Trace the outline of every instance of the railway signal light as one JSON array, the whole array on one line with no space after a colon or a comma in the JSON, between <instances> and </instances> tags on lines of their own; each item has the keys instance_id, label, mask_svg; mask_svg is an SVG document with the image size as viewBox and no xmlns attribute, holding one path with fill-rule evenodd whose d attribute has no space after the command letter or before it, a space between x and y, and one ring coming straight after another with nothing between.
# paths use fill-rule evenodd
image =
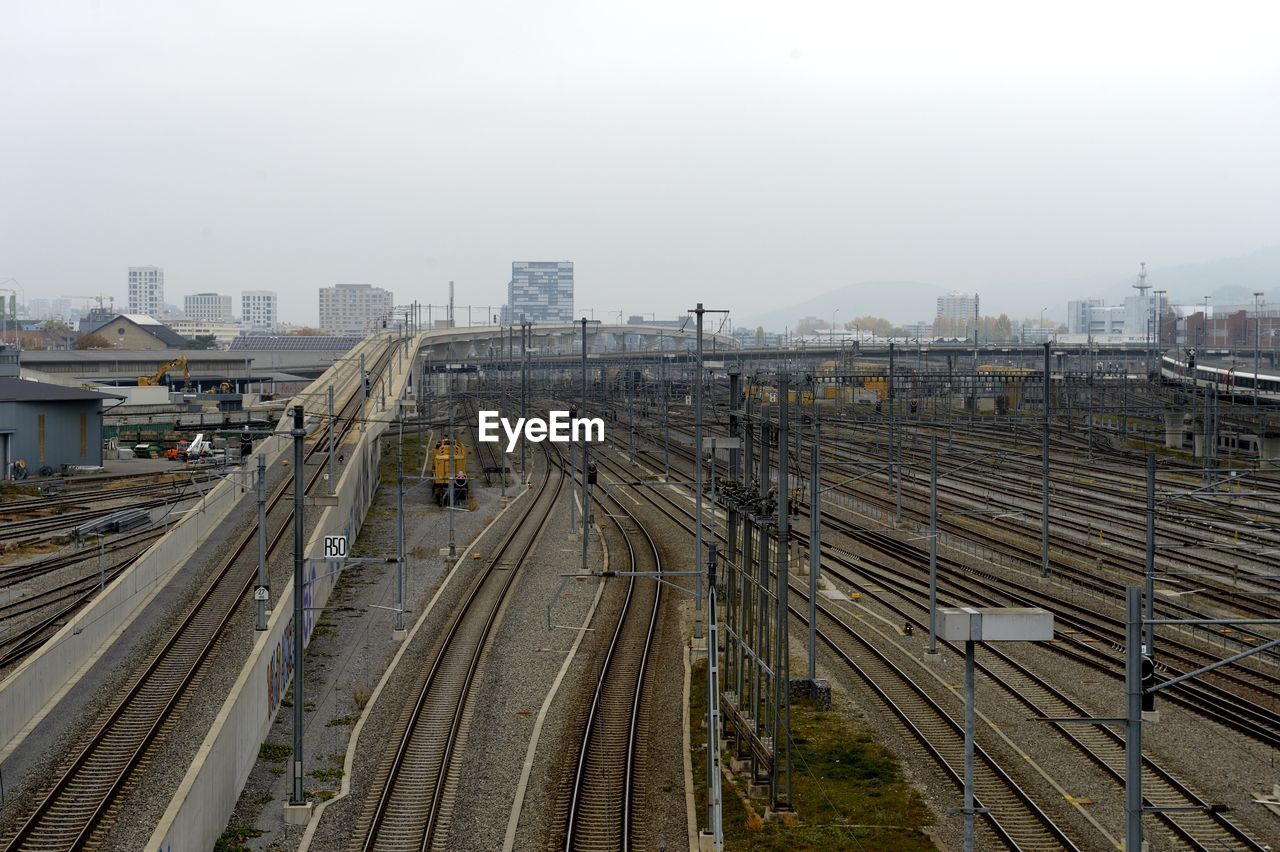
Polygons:
<instances>
[{"instance_id":1,"label":"railway signal light","mask_svg":"<svg viewBox=\"0 0 1280 852\"><path fill-rule=\"evenodd\" d=\"M1141 694L1141 708L1143 713L1149 713L1154 711L1155 700L1154 689L1156 685L1155 674L1155 665L1153 657L1144 654L1141 659L1140 668Z\"/></svg>"},{"instance_id":2,"label":"railway signal light","mask_svg":"<svg viewBox=\"0 0 1280 852\"><path fill-rule=\"evenodd\" d=\"M588 463L587 474L587 480L588 484L595 485L597 482L598 475L596 462L592 461Z\"/></svg>"}]
</instances>

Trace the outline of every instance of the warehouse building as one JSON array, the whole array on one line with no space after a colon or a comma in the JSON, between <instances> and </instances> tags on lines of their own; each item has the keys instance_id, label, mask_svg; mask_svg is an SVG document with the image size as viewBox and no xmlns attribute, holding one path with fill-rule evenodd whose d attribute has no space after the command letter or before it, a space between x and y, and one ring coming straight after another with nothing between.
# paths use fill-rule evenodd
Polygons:
<instances>
[{"instance_id":1,"label":"warehouse building","mask_svg":"<svg viewBox=\"0 0 1280 852\"><path fill-rule=\"evenodd\" d=\"M4 478L13 478L18 470L16 463L21 461L28 475L60 472L63 465L96 467L102 465L102 408L106 395L76 388L11 378L0 378L0 460L3 464Z\"/></svg>"}]
</instances>

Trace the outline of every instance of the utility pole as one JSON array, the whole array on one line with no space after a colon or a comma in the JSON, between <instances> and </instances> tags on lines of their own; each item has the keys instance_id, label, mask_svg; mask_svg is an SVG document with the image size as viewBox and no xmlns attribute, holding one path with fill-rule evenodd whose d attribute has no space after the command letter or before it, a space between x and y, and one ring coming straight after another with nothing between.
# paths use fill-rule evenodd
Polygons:
<instances>
[{"instance_id":1,"label":"utility pole","mask_svg":"<svg viewBox=\"0 0 1280 852\"><path fill-rule=\"evenodd\" d=\"M579 410L579 417L585 417L588 387L587 348L587 326L588 320L585 316L580 319L581 325L581 396ZM581 450L582 466L581 472L582 480L582 496L583 562L584 571L586 564L586 543L589 536L588 531L589 518L587 506L587 446L584 440Z\"/></svg>"},{"instance_id":2,"label":"utility pole","mask_svg":"<svg viewBox=\"0 0 1280 852\"><path fill-rule=\"evenodd\" d=\"M1141 590L1136 587L1126 587L1126 623L1125 674L1126 697L1125 776L1126 850L1143 850L1143 832L1142 821L1143 805L1142 782L1142 692L1140 639L1141 629Z\"/></svg>"},{"instance_id":3,"label":"utility pole","mask_svg":"<svg viewBox=\"0 0 1280 852\"><path fill-rule=\"evenodd\" d=\"M293 407L293 426L291 433L294 444L294 496L293 519L294 547L294 590L293 652L294 662L292 786L289 805L301 806L306 804L303 786L304 667L305 611L304 603L305 579L305 548L304 525L305 516L304 455L304 441L306 433L304 423L304 409L301 404Z\"/></svg>"},{"instance_id":4,"label":"utility pole","mask_svg":"<svg viewBox=\"0 0 1280 852\"><path fill-rule=\"evenodd\" d=\"M521 373L521 419L527 419L528 364L529 344L531 335L528 322L522 316L521 324L522 348ZM520 441L521 458L520 465L522 480L526 478L526 443L522 437Z\"/></svg>"},{"instance_id":5,"label":"utility pole","mask_svg":"<svg viewBox=\"0 0 1280 852\"><path fill-rule=\"evenodd\" d=\"M405 548L404 509L404 472L403 415L398 411L398 432L397 487L397 554L396 575L397 597L396 615L393 629L398 636L404 629L404 578Z\"/></svg>"},{"instance_id":6,"label":"utility pole","mask_svg":"<svg viewBox=\"0 0 1280 852\"><path fill-rule=\"evenodd\" d=\"M895 343L889 342L889 349L888 402L890 423L889 428L889 444L890 466L889 471L890 481L894 485L895 501L895 524L901 522L901 473L897 465L897 448L895 442L895 433L896 421L894 383L895 373Z\"/></svg>"},{"instance_id":7,"label":"utility pole","mask_svg":"<svg viewBox=\"0 0 1280 852\"><path fill-rule=\"evenodd\" d=\"M450 559L455 559L457 555L455 540L455 499L456 459L457 447L455 441L455 433L454 426L455 416L453 396L454 386L454 376L453 365L446 364L446 372L448 384L449 438L449 464L448 501L448 555Z\"/></svg>"},{"instance_id":8,"label":"utility pole","mask_svg":"<svg viewBox=\"0 0 1280 852\"><path fill-rule=\"evenodd\" d=\"M259 453L258 458L256 486L256 493L258 512L258 587L255 591L256 611L257 609L255 630L262 631L267 629L266 615L269 593L266 559L265 489L265 478L266 472L265 457L264 453Z\"/></svg>"},{"instance_id":9,"label":"utility pole","mask_svg":"<svg viewBox=\"0 0 1280 852\"><path fill-rule=\"evenodd\" d=\"M773 752L772 805L779 810L791 810L792 790L790 764L790 739L789 617L788 602L790 564L789 559L789 449L788 445L789 395L789 375L784 373L778 376L779 401L777 531L777 610L775 631L776 645L774 660L776 675L774 679Z\"/></svg>"},{"instance_id":10,"label":"utility pole","mask_svg":"<svg viewBox=\"0 0 1280 852\"><path fill-rule=\"evenodd\" d=\"M1146 458L1146 531L1145 576L1145 613L1147 622L1144 640L1146 655L1154 655L1154 636L1155 632L1154 615L1155 530L1155 480L1156 470L1154 453L1148 452Z\"/></svg>"},{"instance_id":11,"label":"utility pole","mask_svg":"<svg viewBox=\"0 0 1280 852\"><path fill-rule=\"evenodd\" d=\"M808 678L811 697L816 697L816 601L820 568L821 528L820 487L820 429L815 416L812 442L810 450L810 477L809 500L810 506L809 559L808 620Z\"/></svg>"},{"instance_id":12,"label":"utility pole","mask_svg":"<svg viewBox=\"0 0 1280 852\"><path fill-rule=\"evenodd\" d=\"M334 440L334 388L331 382L327 390L328 423L327 432L328 455L327 462L329 483L328 490L329 496L334 496L336 487L335 455Z\"/></svg>"},{"instance_id":13,"label":"utility pole","mask_svg":"<svg viewBox=\"0 0 1280 852\"><path fill-rule=\"evenodd\" d=\"M1258 380L1260 353L1260 326L1261 316L1260 309L1260 298L1266 294L1262 291L1256 291L1253 293L1255 300L1255 336L1254 359L1253 396L1253 405L1255 416L1258 408L1260 385Z\"/></svg>"},{"instance_id":14,"label":"utility pole","mask_svg":"<svg viewBox=\"0 0 1280 852\"><path fill-rule=\"evenodd\" d=\"M360 384L361 392L361 406L359 416L361 433L363 434L365 430L365 420L369 389L368 380L365 368L365 357L362 352L359 357Z\"/></svg>"},{"instance_id":15,"label":"utility pole","mask_svg":"<svg viewBox=\"0 0 1280 852\"><path fill-rule=\"evenodd\" d=\"M932 435L930 453L930 523L929 534L930 546L928 578L929 582L929 632L927 654L937 655L937 528L938 505L937 500L937 437ZM937 659L937 656L930 656L930 660Z\"/></svg>"},{"instance_id":16,"label":"utility pole","mask_svg":"<svg viewBox=\"0 0 1280 852\"><path fill-rule=\"evenodd\" d=\"M700 301L692 311L696 316L696 356L694 389L695 427L694 443L695 465L695 522L696 530L695 553L695 566L701 566L703 562L703 467L702 444L703 406L703 339L704 313L727 313L727 311L706 309ZM695 600L695 616L694 639L702 638L702 589L703 575L699 570Z\"/></svg>"},{"instance_id":17,"label":"utility pole","mask_svg":"<svg viewBox=\"0 0 1280 852\"><path fill-rule=\"evenodd\" d=\"M1050 467L1049 454L1050 414L1050 343L1044 342L1044 374L1042 449L1042 518L1041 577L1046 579L1049 575L1049 471Z\"/></svg>"}]
</instances>

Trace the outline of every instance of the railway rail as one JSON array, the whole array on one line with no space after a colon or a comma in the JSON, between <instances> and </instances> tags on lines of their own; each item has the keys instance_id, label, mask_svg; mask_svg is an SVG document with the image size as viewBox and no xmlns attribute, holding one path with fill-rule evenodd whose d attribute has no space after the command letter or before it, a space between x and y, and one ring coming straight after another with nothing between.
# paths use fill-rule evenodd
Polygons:
<instances>
[{"instance_id":1,"label":"railway rail","mask_svg":"<svg viewBox=\"0 0 1280 852\"><path fill-rule=\"evenodd\" d=\"M638 766L645 733L644 688L661 602L661 584L653 579L628 576L625 597L597 681L581 739L569 804L563 848L566 852L577 850L629 850L633 848L634 818L639 806L636 785L641 775ZM627 547L629 571L662 572L662 563L658 546L635 512L622 501L611 498L606 501L616 509L612 515Z\"/></svg>"},{"instance_id":2,"label":"railway rail","mask_svg":"<svg viewBox=\"0 0 1280 852\"><path fill-rule=\"evenodd\" d=\"M179 624L149 658L144 668L131 678L107 712L93 726L92 733L57 770L51 787L39 793L34 809L3 839L7 850L63 850L98 847L118 812L121 794L132 788L137 769L145 764L176 712L186 706L205 669L209 656L256 580L256 563L239 558L250 551L256 539L256 525L242 534ZM281 505L291 486L286 481L270 494L267 524L277 523L268 536L269 554L286 538L293 521L289 507ZM340 419L343 440L355 422L361 395L356 391L343 402ZM312 439L306 455L309 462L322 455L328 443L321 437ZM377 356L371 372L378 375L390 363L390 347ZM324 465L315 465L307 481L307 492L319 481Z\"/></svg>"},{"instance_id":3,"label":"railway rail","mask_svg":"<svg viewBox=\"0 0 1280 852\"><path fill-rule=\"evenodd\" d=\"M402 717L393 739L395 748L370 787L375 792L355 834L352 848L364 850L424 850L443 847L443 828L450 806L452 765L463 730L468 698L486 644L511 586L564 488L567 473L553 460L543 444L546 462L538 490L471 586L447 626L413 702Z\"/></svg>"}]
</instances>

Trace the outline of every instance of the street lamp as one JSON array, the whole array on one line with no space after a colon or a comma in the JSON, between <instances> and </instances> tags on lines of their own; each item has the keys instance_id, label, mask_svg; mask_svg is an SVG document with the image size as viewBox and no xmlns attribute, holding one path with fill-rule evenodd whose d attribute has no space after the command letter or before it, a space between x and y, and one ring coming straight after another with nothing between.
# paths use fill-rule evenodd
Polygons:
<instances>
[{"instance_id":1,"label":"street lamp","mask_svg":"<svg viewBox=\"0 0 1280 852\"><path fill-rule=\"evenodd\" d=\"M839 312L839 308L835 308L832 313L831 334L831 344L833 348L834 346L835 318L837 313Z\"/></svg>"}]
</instances>

